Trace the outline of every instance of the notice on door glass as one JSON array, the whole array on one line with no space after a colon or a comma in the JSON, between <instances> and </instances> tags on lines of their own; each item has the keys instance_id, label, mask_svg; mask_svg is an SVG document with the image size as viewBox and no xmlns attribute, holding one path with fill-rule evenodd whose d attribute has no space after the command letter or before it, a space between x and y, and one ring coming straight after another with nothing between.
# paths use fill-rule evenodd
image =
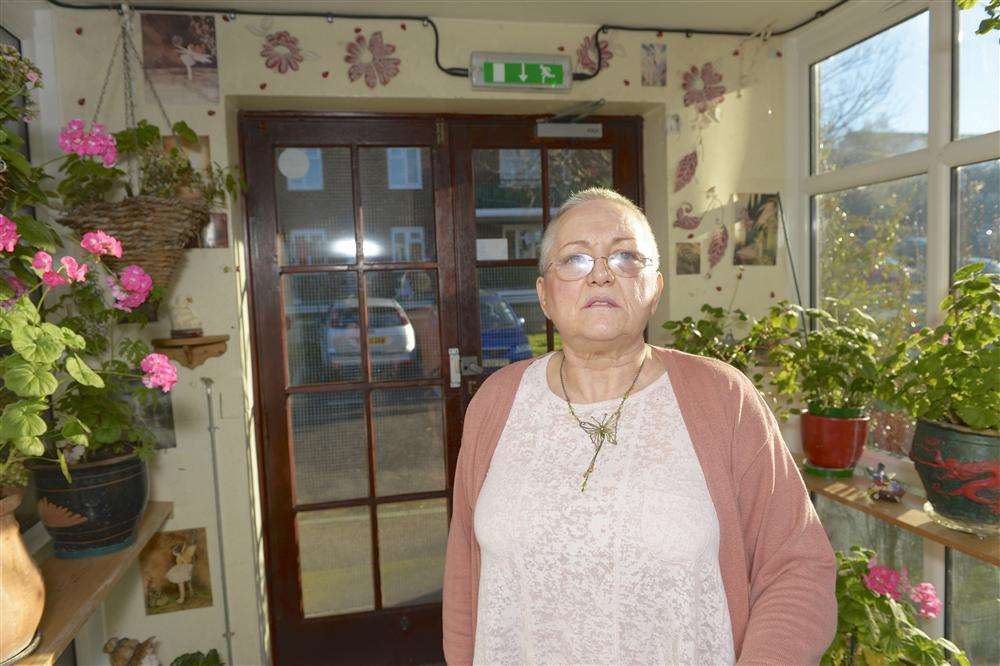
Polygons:
<instances>
[{"instance_id":1,"label":"notice on door glass","mask_svg":"<svg viewBox=\"0 0 1000 666\"><path fill-rule=\"evenodd\" d=\"M490 238L486 239L477 239L477 260L482 261L504 261L508 259L508 242L506 238Z\"/></svg>"}]
</instances>

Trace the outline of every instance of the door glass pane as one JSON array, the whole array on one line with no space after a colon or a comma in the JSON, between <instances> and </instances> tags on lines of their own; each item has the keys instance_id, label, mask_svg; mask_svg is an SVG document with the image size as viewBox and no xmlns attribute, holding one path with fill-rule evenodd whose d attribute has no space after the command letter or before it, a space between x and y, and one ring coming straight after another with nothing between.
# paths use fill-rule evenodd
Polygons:
<instances>
[{"instance_id":1,"label":"door glass pane","mask_svg":"<svg viewBox=\"0 0 1000 666\"><path fill-rule=\"evenodd\" d=\"M356 259L356 244L350 149L346 147L320 148L278 147L275 151L275 186L279 241L280 265L340 264L354 263Z\"/></svg>"},{"instance_id":2,"label":"door glass pane","mask_svg":"<svg viewBox=\"0 0 1000 666\"><path fill-rule=\"evenodd\" d=\"M957 76L955 87L957 109L955 138L984 134L1000 130L1000 82L1000 45L995 32L990 31L985 34L975 34L981 21L988 18L986 1L980 0L971 9L957 11L955 45L957 61Z\"/></svg>"},{"instance_id":3,"label":"door glass pane","mask_svg":"<svg viewBox=\"0 0 1000 666\"><path fill-rule=\"evenodd\" d=\"M435 271L424 270L370 272L366 274L368 317L368 345L373 381L441 376L440 332Z\"/></svg>"},{"instance_id":4,"label":"door glass pane","mask_svg":"<svg viewBox=\"0 0 1000 666\"><path fill-rule=\"evenodd\" d=\"M597 187L613 189L613 151L609 149L553 149L548 151L548 171L550 216L554 216L558 209L571 194L592 187Z\"/></svg>"},{"instance_id":5,"label":"door glass pane","mask_svg":"<svg viewBox=\"0 0 1000 666\"><path fill-rule=\"evenodd\" d=\"M445 552L448 530L447 503L445 497L425 500L378 505L377 510L380 556L380 568L383 606L387 607L441 602Z\"/></svg>"},{"instance_id":6,"label":"door glass pane","mask_svg":"<svg viewBox=\"0 0 1000 666\"><path fill-rule=\"evenodd\" d=\"M288 406L291 425L291 440L294 470L294 495L296 503L303 504L369 496L367 431L365 421L364 393L355 391L298 393L289 396Z\"/></svg>"},{"instance_id":7,"label":"door glass pane","mask_svg":"<svg viewBox=\"0 0 1000 666\"><path fill-rule=\"evenodd\" d=\"M929 19L926 11L813 65L812 70L814 108L813 137L813 173L821 173L927 147L929 83Z\"/></svg>"},{"instance_id":8,"label":"door glass pane","mask_svg":"<svg viewBox=\"0 0 1000 666\"><path fill-rule=\"evenodd\" d=\"M950 639L965 651L972 664L1000 664L1000 642L997 638L997 631L1000 626L1000 568L952 549L948 577L951 594L951 602L946 610Z\"/></svg>"},{"instance_id":9,"label":"door glass pane","mask_svg":"<svg viewBox=\"0 0 1000 666\"><path fill-rule=\"evenodd\" d=\"M284 314L288 385L299 385L340 380L356 380L360 378L357 285L357 275L352 272L289 274L282 276L282 295Z\"/></svg>"},{"instance_id":10,"label":"door glass pane","mask_svg":"<svg viewBox=\"0 0 1000 666\"><path fill-rule=\"evenodd\" d=\"M367 261L388 262L409 262L432 261L436 259L433 185L430 152L426 147L365 147L359 149L359 172L365 241L363 250Z\"/></svg>"},{"instance_id":11,"label":"door glass pane","mask_svg":"<svg viewBox=\"0 0 1000 666\"><path fill-rule=\"evenodd\" d=\"M372 560L370 514L367 506L358 506L300 513L296 515L296 527L298 540L303 612L305 618L370 610L374 610L374 582Z\"/></svg>"},{"instance_id":12,"label":"door glass pane","mask_svg":"<svg viewBox=\"0 0 1000 666\"><path fill-rule=\"evenodd\" d=\"M983 262L989 272L1000 273L1000 198L1000 159L956 168L957 182L957 221L959 237L958 266L974 263Z\"/></svg>"},{"instance_id":13,"label":"door glass pane","mask_svg":"<svg viewBox=\"0 0 1000 666\"><path fill-rule=\"evenodd\" d=\"M539 306L535 284L538 273L536 266L523 267L494 267L478 269L482 359L485 375L510 363L546 353L546 319Z\"/></svg>"},{"instance_id":14,"label":"door glass pane","mask_svg":"<svg viewBox=\"0 0 1000 666\"><path fill-rule=\"evenodd\" d=\"M383 496L445 489L445 436L443 406L441 389L437 387L422 388L380 389L373 392L373 414L375 434L376 469L376 495Z\"/></svg>"},{"instance_id":15,"label":"door glass pane","mask_svg":"<svg viewBox=\"0 0 1000 666\"><path fill-rule=\"evenodd\" d=\"M523 149L489 149L472 151L477 249L477 259L481 261L537 258L542 235L541 154L539 150Z\"/></svg>"}]
</instances>

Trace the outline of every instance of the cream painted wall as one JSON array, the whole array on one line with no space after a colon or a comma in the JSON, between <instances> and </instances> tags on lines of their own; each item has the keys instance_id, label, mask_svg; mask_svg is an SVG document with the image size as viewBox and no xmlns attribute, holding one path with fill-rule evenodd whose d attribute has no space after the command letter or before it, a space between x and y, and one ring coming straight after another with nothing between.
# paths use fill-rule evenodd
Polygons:
<instances>
[{"instance_id":1,"label":"cream painted wall","mask_svg":"<svg viewBox=\"0 0 1000 666\"><path fill-rule=\"evenodd\" d=\"M473 92L467 80L443 75L433 64L433 33L418 23L390 21L275 18L272 30L288 30L318 57L283 75L266 68L259 54L262 40L247 29L259 20L242 16L229 23L216 16L221 96L219 105L168 105L169 115L210 136L213 160L237 164L236 112L247 108L500 113L539 113L555 110L572 101L606 98L608 113L644 116L645 205L660 244L667 295L650 326L651 340L662 341L661 321L695 313L702 302L727 304L737 283L731 250L709 278L674 275L674 243L688 234L672 227L675 209L684 201L705 206L704 190L713 185L722 199L735 192L774 192L781 188L784 171L782 118L783 62L765 53L781 46L773 39L751 68L740 98L730 91L721 107L721 121L705 129L697 182L675 196L672 186L677 157L691 149L693 110L682 105L681 71L717 58L728 91L739 77L740 60L730 55L739 41L734 38L611 32L612 65L594 80L576 84L569 94ZM207 528L215 602L211 608L147 617L144 612L140 576L133 569L118 586L105 606L105 635L158 636L160 658L167 662L182 651L217 648L224 653L222 598L203 376L214 380L226 560L235 664L258 664L266 660L266 612L262 607L263 585L256 464L246 282L246 230L241 209L230 210L230 249L189 250L185 265L156 322L143 334L151 338L167 335L170 327L169 300L188 294L207 334L230 334L229 352L193 370L182 369L173 397L178 447L161 453L152 468L152 498L173 501L176 509L165 529ZM54 155L57 126L76 116L91 118L120 18L113 12L59 10L40 5L31 22L52 24L48 45L55 71L44 72L55 88L44 114L57 119L41 130L48 140L34 152L38 162ZM561 45L570 56L594 26L440 20L442 63L466 67L470 50L553 52ZM387 85L371 90L360 80L350 84L343 56L357 26L366 33L381 29L402 60L401 73ZM787 291L783 256L776 268L750 267L740 282L739 306L756 313ZM660 41L667 43L668 87L641 86L641 43ZM116 129L122 125L122 82L118 72L113 73L101 120ZM155 105L146 104L142 84L138 85L139 116L160 121ZM82 664L105 663L92 642L80 655ZM25 0L6 0L4 12L31 12ZM672 115L680 116L680 134L666 134ZM695 233L706 238L712 227L707 218Z\"/></svg>"}]
</instances>

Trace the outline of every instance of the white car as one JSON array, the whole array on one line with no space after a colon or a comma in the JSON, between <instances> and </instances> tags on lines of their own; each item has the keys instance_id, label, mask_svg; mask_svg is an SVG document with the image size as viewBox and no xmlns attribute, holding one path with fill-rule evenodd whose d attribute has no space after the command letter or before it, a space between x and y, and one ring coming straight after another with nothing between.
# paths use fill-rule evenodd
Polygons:
<instances>
[{"instance_id":1,"label":"white car","mask_svg":"<svg viewBox=\"0 0 1000 666\"><path fill-rule=\"evenodd\" d=\"M368 312L368 346L371 359L373 376L377 378L416 376L419 372L414 329L404 309L394 298L369 298L367 302ZM357 299L343 299L332 303L327 324L325 356L330 367L338 378L349 379L360 379L360 314Z\"/></svg>"}]
</instances>

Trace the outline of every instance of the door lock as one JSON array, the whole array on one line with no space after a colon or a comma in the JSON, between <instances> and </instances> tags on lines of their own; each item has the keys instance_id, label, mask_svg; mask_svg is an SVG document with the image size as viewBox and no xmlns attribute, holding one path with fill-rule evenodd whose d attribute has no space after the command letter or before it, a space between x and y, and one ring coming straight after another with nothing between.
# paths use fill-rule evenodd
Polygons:
<instances>
[{"instance_id":1,"label":"door lock","mask_svg":"<svg viewBox=\"0 0 1000 666\"><path fill-rule=\"evenodd\" d=\"M479 363L479 358L476 356L463 356L461 359L461 376L474 376L481 375L483 371L483 367Z\"/></svg>"}]
</instances>

